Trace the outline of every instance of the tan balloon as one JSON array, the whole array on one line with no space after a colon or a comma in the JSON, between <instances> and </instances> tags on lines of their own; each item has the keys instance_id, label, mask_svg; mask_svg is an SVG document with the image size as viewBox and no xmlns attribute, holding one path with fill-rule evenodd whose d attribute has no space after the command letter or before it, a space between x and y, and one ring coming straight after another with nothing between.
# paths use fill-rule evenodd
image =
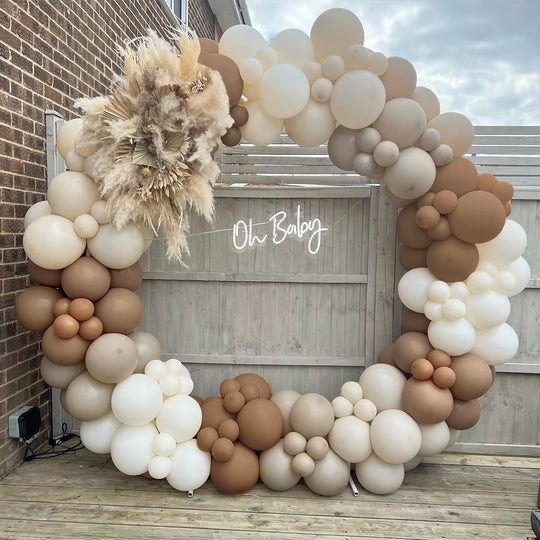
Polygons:
<instances>
[{"instance_id":1,"label":"tan balloon","mask_svg":"<svg viewBox=\"0 0 540 540\"><path fill-rule=\"evenodd\" d=\"M218 462L213 460L211 466L211 478L213 485L222 492L231 494L242 493L252 488L257 482L259 475L259 461L257 455L254 451L247 448L238 441L234 443L234 452L232 458L225 462Z\"/></svg>"},{"instance_id":2,"label":"tan balloon","mask_svg":"<svg viewBox=\"0 0 540 540\"><path fill-rule=\"evenodd\" d=\"M66 391L65 400L67 408L71 415L82 421L90 421L95 420L105 415L111 408L111 398L114 387L114 384L106 384L95 379L86 371L79 375L71 382Z\"/></svg>"},{"instance_id":3,"label":"tan balloon","mask_svg":"<svg viewBox=\"0 0 540 540\"><path fill-rule=\"evenodd\" d=\"M43 355L40 366L40 372L43 379L49 386L65 390L76 376L85 371L85 366L83 362L73 365L62 366L50 361L46 356Z\"/></svg>"},{"instance_id":4,"label":"tan balloon","mask_svg":"<svg viewBox=\"0 0 540 540\"><path fill-rule=\"evenodd\" d=\"M96 301L105 295L109 288L111 283L111 277L108 269L96 260L90 257L81 257L63 270L61 278L62 287L67 295L71 298L86 298L92 301Z\"/></svg>"},{"instance_id":5,"label":"tan balloon","mask_svg":"<svg viewBox=\"0 0 540 540\"><path fill-rule=\"evenodd\" d=\"M116 270L112 269L110 270L111 278L111 288L125 288L134 291L139 288L142 282L142 270L139 264L136 263L124 269Z\"/></svg>"},{"instance_id":6,"label":"tan balloon","mask_svg":"<svg viewBox=\"0 0 540 540\"><path fill-rule=\"evenodd\" d=\"M461 157L456 157L448 164L437 168L436 176L431 191L438 193L444 190L448 190L453 192L459 197L475 189L478 181L478 174L475 165L468 159Z\"/></svg>"},{"instance_id":7,"label":"tan balloon","mask_svg":"<svg viewBox=\"0 0 540 540\"><path fill-rule=\"evenodd\" d=\"M393 358L397 366L403 371L407 373L411 373L411 366L417 359L426 358L429 353L433 348L425 334L417 332L409 332L402 335L396 340L393 352Z\"/></svg>"},{"instance_id":8,"label":"tan balloon","mask_svg":"<svg viewBox=\"0 0 540 540\"><path fill-rule=\"evenodd\" d=\"M87 320L80 323L79 334L84 340L92 341L98 338L103 332L103 324L98 318L93 316Z\"/></svg>"},{"instance_id":9,"label":"tan balloon","mask_svg":"<svg viewBox=\"0 0 540 540\"><path fill-rule=\"evenodd\" d=\"M50 326L44 333L42 341L42 348L43 352L48 359L57 364L62 365L74 365L83 362L87 350L89 346L90 342L82 338L78 334L69 339L63 339L55 335L53 326Z\"/></svg>"},{"instance_id":10,"label":"tan balloon","mask_svg":"<svg viewBox=\"0 0 540 540\"><path fill-rule=\"evenodd\" d=\"M95 308L93 303L89 300L85 298L76 298L70 303L69 308L69 314L78 321L81 322L85 321L91 318L94 313Z\"/></svg>"},{"instance_id":11,"label":"tan balloon","mask_svg":"<svg viewBox=\"0 0 540 540\"><path fill-rule=\"evenodd\" d=\"M493 381L493 377L490 365L481 357L471 353L468 353L463 355L452 358L451 367L456 376L455 382L450 388L455 398L467 401L481 397L491 386Z\"/></svg>"},{"instance_id":12,"label":"tan balloon","mask_svg":"<svg viewBox=\"0 0 540 540\"><path fill-rule=\"evenodd\" d=\"M27 263L28 268L28 272L31 280L37 284L52 287L59 287L60 285L61 270L57 269L53 270L46 269L39 266L29 259Z\"/></svg>"},{"instance_id":13,"label":"tan balloon","mask_svg":"<svg viewBox=\"0 0 540 540\"><path fill-rule=\"evenodd\" d=\"M135 293L128 289L118 288L112 288L95 305L95 314L103 323L104 332L128 334L134 330L140 322L142 318L142 303Z\"/></svg>"},{"instance_id":14,"label":"tan balloon","mask_svg":"<svg viewBox=\"0 0 540 540\"><path fill-rule=\"evenodd\" d=\"M453 408L453 396L449 390L440 388L430 380L420 381L410 377L405 384L402 395L402 400L403 410L411 416L418 424L435 424L443 421L449 416Z\"/></svg>"},{"instance_id":15,"label":"tan balloon","mask_svg":"<svg viewBox=\"0 0 540 540\"><path fill-rule=\"evenodd\" d=\"M329 432L334 422L334 413L332 405L324 396L314 393L310 393L302 396L295 402L291 410L290 417L291 428L300 433L307 439L316 436L326 436Z\"/></svg>"},{"instance_id":16,"label":"tan balloon","mask_svg":"<svg viewBox=\"0 0 540 540\"><path fill-rule=\"evenodd\" d=\"M73 337L78 333L79 329L79 322L75 318L68 314L62 314L55 319L53 326L56 336L63 339L69 339Z\"/></svg>"},{"instance_id":17,"label":"tan balloon","mask_svg":"<svg viewBox=\"0 0 540 540\"><path fill-rule=\"evenodd\" d=\"M458 399L454 399L454 405L451 414L446 418L446 422L450 428L458 430L464 430L473 427L479 420L481 412L481 408L477 399L467 401L463 401Z\"/></svg>"},{"instance_id":18,"label":"tan balloon","mask_svg":"<svg viewBox=\"0 0 540 540\"><path fill-rule=\"evenodd\" d=\"M42 332L46 330L53 322L55 318L53 311L54 306L59 299L63 297L62 292L51 287L39 286L34 286L26 289L17 297L15 304L15 316L23 327L28 330Z\"/></svg>"},{"instance_id":19,"label":"tan balloon","mask_svg":"<svg viewBox=\"0 0 540 540\"><path fill-rule=\"evenodd\" d=\"M422 313L418 313L413 311L409 309L404 306L402 311L401 328L403 332L419 332L427 335L428 327L431 321Z\"/></svg>"}]
</instances>

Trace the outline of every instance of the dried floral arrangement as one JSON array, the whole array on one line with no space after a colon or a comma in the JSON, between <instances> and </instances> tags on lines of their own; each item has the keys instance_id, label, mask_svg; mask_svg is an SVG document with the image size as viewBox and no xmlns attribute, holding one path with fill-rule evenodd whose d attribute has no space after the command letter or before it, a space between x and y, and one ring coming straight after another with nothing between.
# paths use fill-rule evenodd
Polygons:
<instances>
[{"instance_id":1,"label":"dried floral arrangement","mask_svg":"<svg viewBox=\"0 0 540 540\"><path fill-rule=\"evenodd\" d=\"M210 221L213 213L212 185L220 172L212 156L222 136L232 124L227 93L220 74L197 62L200 52L200 44L197 36L187 29L173 35L169 43L152 32L121 49L124 60L125 75L115 79L110 96L78 100L75 104L85 112L82 142L97 146L93 171L102 195L107 201L108 212L112 221L120 228L130 222L135 222L151 228L161 227L166 236L168 245L167 256L181 261L182 253L189 252L185 238L189 228L188 210L193 207Z\"/></svg>"}]
</instances>

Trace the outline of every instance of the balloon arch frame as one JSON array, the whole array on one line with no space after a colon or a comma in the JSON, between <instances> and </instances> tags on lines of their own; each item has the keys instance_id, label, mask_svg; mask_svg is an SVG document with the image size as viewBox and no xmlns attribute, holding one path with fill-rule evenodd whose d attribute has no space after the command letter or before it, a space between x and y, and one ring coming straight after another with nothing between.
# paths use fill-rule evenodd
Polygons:
<instances>
[{"instance_id":1,"label":"balloon arch frame","mask_svg":"<svg viewBox=\"0 0 540 540\"><path fill-rule=\"evenodd\" d=\"M43 333L41 372L47 384L61 389L64 408L81 421L81 439L91 452L110 453L114 463L124 474L166 478L175 489L192 492L210 478L221 491L238 494L251 488L259 478L272 490L288 490L303 477L309 488L322 495L334 495L346 488L352 463L362 487L377 494L391 493L400 487L406 471L454 443L461 430L470 428L480 417L479 397L493 385L495 366L512 358L518 350L517 334L506 322L510 312L509 297L522 291L531 275L523 256L527 238L521 226L509 218L513 186L482 173L464 156L472 144L475 129L467 118L455 112L442 113L434 92L418 85L414 67L405 59L366 49L362 24L355 14L337 7L318 16L309 35L294 29L282 31L269 43L252 27L239 25L226 30L219 43L198 38L186 29L174 35L170 44L153 34L124 49L125 75L115 84L109 97L78 100L85 118L67 121L58 132L57 146L69 169L51 180L45 201L33 205L25 216L24 242L32 285L17 297L16 314L23 327ZM382 182L402 208L397 220L401 262L406 270L397 290L405 307L402 336L381 351L378 363L364 370L358 381L346 381L336 399L284 390L273 395L266 381L253 373L222 381L218 395L204 400L189 396L195 386L187 369L175 358L162 362L160 342L148 333L134 331L142 317L142 304L134 292L143 278L137 261L150 244L157 226L167 235L169 257L179 259L187 249L188 212L191 207L210 219L213 208L211 185L219 172L211 156L220 140L232 147L243 137L257 146L272 143L285 127L292 140L301 146L318 146L328 141L328 154L335 166Z\"/></svg>"}]
</instances>

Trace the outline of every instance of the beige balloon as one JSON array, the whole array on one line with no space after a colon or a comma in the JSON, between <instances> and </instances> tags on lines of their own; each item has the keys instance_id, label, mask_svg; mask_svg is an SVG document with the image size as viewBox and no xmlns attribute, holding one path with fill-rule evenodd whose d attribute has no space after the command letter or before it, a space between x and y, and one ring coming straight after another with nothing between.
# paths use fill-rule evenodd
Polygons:
<instances>
[{"instance_id":1,"label":"beige balloon","mask_svg":"<svg viewBox=\"0 0 540 540\"><path fill-rule=\"evenodd\" d=\"M259 457L260 469L260 476L261 480L266 486L275 491L284 491L290 489L299 482L300 476L294 474L291 467L292 457L284 451L283 444L283 438L272 447L262 452Z\"/></svg>"},{"instance_id":2,"label":"beige balloon","mask_svg":"<svg viewBox=\"0 0 540 540\"><path fill-rule=\"evenodd\" d=\"M94 180L82 172L70 171L66 171L61 173L54 177L49 186L47 193L47 199L51 208L53 213L64 217L73 221L78 215L90 213L91 207L100 197L98 187Z\"/></svg>"},{"instance_id":3,"label":"beige balloon","mask_svg":"<svg viewBox=\"0 0 540 540\"><path fill-rule=\"evenodd\" d=\"M58 150L63 159L66 159L69 152L74 150L75 141L77 140L81 132L83 124L83 118L76 118L71 120L64 122L58 131L56 143Z\"/></svg>"},{"instance_id":4,"label":"beige balloon","mask_svg":"<svg viewBox=\"0 0 540 540\"><path fill-rule=\"evenodd\" d=\"M43 355L40 366L40 372L43 379L49 386L65 390L73 380L76 377L84 371L86 370L83 362L73 365L59 365L51 361L45 356Z\"/></svg>"},{"instance_id":5,"label":"beige balloon","mask_svg":"<svg viewBox=\"0 0 540 540\"><path fill-rule=\"evenodd\" d=\"M66 410L73 416L79 420L84 421L89 421L98 419L108 413L111 409L111 398L114 387L114 384L108 384L98 381L86 371L79 375L71 382L66 391L65 398Z\"/></svg>"},{"instance_id":6,"label":"beige balloon","mask_svg":"<svg viewBox=\"0 0 540 540\"><path fill-rule=\"evenodd\" d=\"M331 429L334 422L334 413L332 405L324 396L314 393L310 393L304 395L296 401L291 410L290 417L290 423L293 430L299 432L307 439L316 436L326 436Z\"/></svg>"},{"instance_id":7,"label":"beige balloon","mask_svg":"<svg viewBox=\"0 0 540 540\"><path fill-rule=\"evenodd\" d=\"M305 483L311 490L320 495L327 496L332 496L337 495L343 491L348 483L350 475L350 464L343 460L335 453L330 449L325 457L319 461L315 462L315 468L312 474L304 478Z\"/></svg>"}]
</instances>

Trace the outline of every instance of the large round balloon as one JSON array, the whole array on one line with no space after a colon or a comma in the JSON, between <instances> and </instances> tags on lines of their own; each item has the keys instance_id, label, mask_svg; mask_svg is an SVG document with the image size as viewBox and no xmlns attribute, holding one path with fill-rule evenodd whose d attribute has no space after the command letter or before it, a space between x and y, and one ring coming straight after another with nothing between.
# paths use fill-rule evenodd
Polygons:
<instances>
[{"instance_id":1,"label":"large round balloon","mask_svg":"<svg viewBox=\"0 0 540 540\"><path fill-rule=\"evenodd\" d=\"M193 439L177 445L173 453L170 457L171 463L171 468L170 472L166 477L169 484L174 488L180 491L189 491L197 489L205 483L210 474L211 461L210 454L199 449L195 440Z\"/></svg>"},{"instance_id":2,"label":"large round balloon","mask_svg":"<svg viewBox=\"0 0 540 540\"><path fill-rule=\"evenodd\" d=\"M331 450L320 460L315 461L315 467L313 473L304 478L305 483L311 490L320 495L327 496L332 496L337 495L343 491L348 483L350 475L350 465Z\"/></svg>"},{"instance_id":3,"label":"large round balloon","mask_svg":"<svg viewBox=\"0 0 540 540\"><path fill-rule=\"evenodd\" d=\"M99 191L96 182L85 174L81 172L67 171L59 174L52 179L47 192L47 199L53 213L66 218L72 220L83 214L89 214L92 206L100 197Z\"/></svg>"},{"instance_id":4,"label":"large round balloon","mask_svg":"<svg viewBox=\"0 0 540 540\"><path fill-rule=\"evenodd\" d=\"M225 493L233 494L242 493L252 488L257 482L259 475L259 460L256 453L239 442L235 442L233 455L230 460L223 462L212 460L211 469L211 479L216 488Z\"/></svg>"},{"instance_id":5,"label":"large round balloon","mask_svg":"<svg viewBox=\"0 0 540 540\"><path fill-rule=\"evenodd\" d=\"M244 105L250 115L247 123L240 128L243 136L247 141L253 144L263 146L267 145L275 141L279 136L284 127L283 119L272 116L264 110L259 102L250 100Z\"/></svg>"},{"instance_id":6,"label":"large round balloon","mask_svg":"<svg viewBox=\"0 0 540 540\"><path fill-rule=\"evenodd\" d=\"M66 391L65 400L68 412L76 418L82 421L92 421L102 417L110 411L111 407L111 396L113 391L114 385L100 382L95 379L87 372L84 372L79 375L71 382Z\"/></svg>"},{"instance_id":7,"label":"large round balloon","mask_svg":"<svg viewBox=\"0 0 540 540\"><path fill-rule=\"evenodd\" d=\"M153 424L149 423L139 426L122 426L117 430L112 439L111 446L111 458L115 466L123 473L127 475L139 475L145 473L148 469L150 462L154 455L152 451L152 443L158 432Z\"/></svg>"},{"instance_id":8,"label":"large round balloon","mask_svg":"<svg viewBox=\"0 0 540 540\"><path fill-rule=\"evenodd\" d=\"M335 119L327 103L318 103L310 98L301 112L294 116L285 120L285 128L291 139L300 146L309 147L315 147L320 145L326 143L333 133L336 123Z\"/></svg>"},{"instance_id":9,"label":"large round balloon","mask_svg":"<svg viewBox=\"0 0 540 540\"><path fill-rule=\"evenodd\" d=\"M15 315L17 319L24 328L31 331L44 332L53 322L55 317L53 311L53 307L58 300L63 297L62 292L52 287L40 286L34 286L28 288L21 292L17 298L15 305Z\"/></svg>"},{"instance_id":10,"label":"large round balloon","mask_svg":"<svg viewBox=\"0 0 540 540\"><path fill-rule=\"evenodd\" d=\"M99 454L107 454L111 452L111 446L113 437L122 424L111 411L96 420L81 422L80 433L81 440L85 447L92 452Z\"/></svg>"},{"instance_id":11,"label":"large round balloon","mask_svg":"<svg viewBox=\"0 0 540 540\"><path fill-rule=\"evenodd\" d=\"M111 282L111 276L107 268L95 259L91 257L81 257L64 269L61 275L61 284L64 291L70 298L86 298L92 301L100 300L109 289Z\"/></svg>"},{"instance_id":12,"label":"large round balloon","mask_svg":"<svg viewBox=\"0 0 540 540\"><path fill-rule=\"evenodd\" d=\"M301 396L294 404L290 413L290 423L293 430L301 433L304 437L309 438L316 436L326 436L331 429L334 422L334 412L331 404L323 395L312 393Z\"/></svg>"},{"instance_id":13,"label":"large round balloon","mask_svg":"<svg viewBox=\"0 0 540 540\"><path fill-rule=\"evenodd\" d=\"M277 33L270 43L271 48L277 53L277 63L286 63L294 65L299 68L302 68L312 60L314 55L313 46L309 36L300 30L296 29L288 29Z\"/></svg>"},{"instance_id":14,"label":"large round balloon","mask_svg":"<svg viewBox=\"0 0 540 540\"><path fill-rule=\"evenodd\" d=\"M236 420L239 426L240 430L239 438L242 443L251 449L259 451L266 450L275 444L281 437L283 430L283 422L280 410L276 404L270 400L266 399L254 399L245 404L239 413Z\"/></svg>"},{"instance_id":15,"label":"large round balloon","mask_svg":"<svg viewBox=\"0 0 540 540\"><path fill-rule=\"evenodd\" d=\"M259 457L260 469L260 476L261 480L266 486L275 491L284 491L290 489L299 482L300 477L293 473L291 468L292 456L285 452L283 445L283 439L281 439L275 445L261 453Z\"/></svg>"},{"instance_id":16,"label":"large round balloon","mask_svg":"<svg viewBox=\"0 0 540 540\"><path fill-rule=\"evenodd\" d=\"M128 377L134 372L137 365L138 357L137 348L134 342L128 337L122 334L116 333L106 333L91 343L86 353L86 366L89 373L96 379L102 382L109 383L116 383L120 382Z\"/></svg>"},{"instance_id":17,"label":"large round balloon","mask_svg":"<svg viewBox=\"0 0 540 540\"><path fill-rule=\"evenodd\" d=\"M375 364L365 369L360 377L359 381L363 390L364 398L373 402L379 412L388 409L401 409L401 396L406 380L405 376L396 367L386 364Z\"/></svg>"},{"instance_id":18,"label":"large round balloon","mask_svg":"<svg viewBox=\"0 0 540 540\"><path fill-rule=\"evenodd\" d=\"M113 332L127 334L133 331L141 321L142 315L142 303L135 293L127 289L115 288L110 290L95 304L95 315L102 321L105 332Z\"/></svg>"},{"instance_id":19,"label":"large round balloon","mask_svg":"<svg viewBox=\"0 0 540 540\"><path fill-rule=\"evenodd\" d=\"M391 464L381 459L373 452L365 461L356 464L355 469L356 475L361 485L367 490L373 493L381 495L393 493L401 486L404 478L404 468L403 464Z\"/></svg>"}]
</instances>

